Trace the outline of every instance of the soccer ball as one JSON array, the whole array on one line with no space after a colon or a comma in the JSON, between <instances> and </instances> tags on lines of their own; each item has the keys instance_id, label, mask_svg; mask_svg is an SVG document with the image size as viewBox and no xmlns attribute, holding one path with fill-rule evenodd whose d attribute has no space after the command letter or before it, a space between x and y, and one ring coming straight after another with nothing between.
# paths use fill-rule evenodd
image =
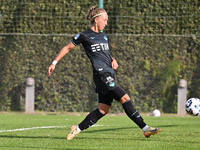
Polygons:
<instances>
[{"instance_id":1,"label":"soccer ball","mask_svg":"<svg viewBox=\"0 0 200 150\"><path fill-rule=\"evenodd\" d=\"M156 109L152 112L152 116L159 117L161 116L161 112L157 109Z\"/></svg>"},{"instance_id":2,"label":"soccer ball","mask_svg":"<svg viewBox=\"0 0 200 150\"><path fill-rule=\"evenodd\" d=\"M196 98L189 98L191 99L187 100L185 107L186 112L190 114L191 115L196 116L200 115L200 99Z\"/></svg>"}]
</instances>

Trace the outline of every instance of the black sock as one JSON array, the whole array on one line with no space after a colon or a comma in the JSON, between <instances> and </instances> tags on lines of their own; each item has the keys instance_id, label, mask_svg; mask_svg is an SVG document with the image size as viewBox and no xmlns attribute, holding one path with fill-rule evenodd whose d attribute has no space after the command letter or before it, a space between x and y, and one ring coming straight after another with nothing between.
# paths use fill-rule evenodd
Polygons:
<instances>
[{"instance_id":1,"label":"black sock","mask_svg":"<svg viewBox=\"0 0 200 150\"><path fill-rule=\"evenodd\" d=\"M81 131L88 128L94 124L101 118L104 116L99 110L98 107L97 109L89 113L85 119L78 125Z\"/></svg>"},{"instance_id":2,"label":"black sock","mask_svg":"<svg viewBox=\"0 0 200 150\"><path fill-rule=\"evenodd\" d=\"M146 123L144 123L143 119L136 109L134 108L131 102L131 100L127 100L129 101L124 102L122 105L128 117L138 125L141 129L146 126Z\"/></svg>"}]
</instances>

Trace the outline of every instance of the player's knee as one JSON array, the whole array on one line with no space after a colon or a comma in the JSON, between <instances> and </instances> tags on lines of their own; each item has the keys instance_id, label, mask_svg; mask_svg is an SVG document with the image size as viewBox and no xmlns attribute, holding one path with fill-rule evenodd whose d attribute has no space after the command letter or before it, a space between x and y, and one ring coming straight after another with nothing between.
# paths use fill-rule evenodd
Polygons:
<instances>
[{"instance_id":1,"label":"player's knee","mask_svg":"<svg viewBox=\"0 0 200 150\"><path fill-rule=\"evenodd\" d=\"M131 99L130 98L128 94L125 94L120 100L121 105L122 104L127 101Z\"/></svg>"},{"instance_id":2,"label":"player's knee","mask_svg":"<svg viewBox=\"0 0 200 150\"><path fill-rule=\"evenodd\" d=\"M100 103L99 102L98 107L99 111L104 115L106 115L109 111L110 106L106 104Z\"/></svg>"},{"instance_id":3,"label":"player's knee","mask_svg":"<svg viewBox=\"0 0 200 150\"><path fill-rule=\"evenodd\" d=\"M100 112L104 115L106 115L109 111L109 109L99 109Z\"/></svg>"}]
</instances>

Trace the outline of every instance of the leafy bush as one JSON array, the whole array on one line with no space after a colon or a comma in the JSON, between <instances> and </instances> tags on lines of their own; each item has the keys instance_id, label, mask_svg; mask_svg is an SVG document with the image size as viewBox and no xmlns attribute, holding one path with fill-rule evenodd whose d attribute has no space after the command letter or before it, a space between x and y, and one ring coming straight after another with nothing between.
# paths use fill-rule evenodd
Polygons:
<instances>
[{"instance_id":1,"label":"leafy bush","mask_svg":"<svg viewBox=\"0 0 200 150\"><path fill-rule=\"evenodd\" d=\"M76 33L86 30L88 26L85 16L89 6L96 5L96 3L86 0L82 2L71 0L70 1L60 0L56 3L43 1L38 2L21 0L22 1L0 0L0 35L0 111L24 111L25 87L26 77L33 77L36 82L36 90L35 109L41 111L92 111L96 106L97 100L93 83L91 65L84 51L82 46L78 46L60 61L57 66L51 77L47 77L47 69L62 47L66 45ZM143 112L148 112L158 108L165 112L176 113L177 89L179 80L183 78L187 80L188 84L188 97L200 97L199 92L199 74L200 70L199 53L200 44L199 31L199 12L198 1L189 1L181 0L177 2L168 0L154 1L143 0L129 1L131 0L115 1L110 0L104 1L104 5L109 15L109 24L104 30L109 36L111 52L113 56L119 62L119 67L116 73L118 84L125 89L134 101L136 108ZM119 104L114 102L111 112L121 112L122 108ZM38 35L29 35L28 33L40 34Z\"/></svg>"}]
</instances>

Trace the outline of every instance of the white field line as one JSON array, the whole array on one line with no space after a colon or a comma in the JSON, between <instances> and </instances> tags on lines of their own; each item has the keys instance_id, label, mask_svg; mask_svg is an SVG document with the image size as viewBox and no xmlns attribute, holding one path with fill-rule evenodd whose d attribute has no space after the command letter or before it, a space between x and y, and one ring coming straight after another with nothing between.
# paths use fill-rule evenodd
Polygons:
<instances>
[{"instance_id":1,"label":"white field line","mask_svg":"<svg viewBox=\"0 0 200 150\"><path fill-rule=\"evenodd\" d=\"M68 126L40 126L42 127L38 127L24 128L15 129L7 130L0 130L0 133L7 132L12 132L21 131L30 130L43 129L56 128L64 128ZM94 125L91 127L95 127L102 126L104 125Z\"/></svg>"},{"instance_id":2,"label":"white field line","mask_svg":"<svg viewBox=\"0 0 200 150\"><path fill-rule=\"evenodd\" d=\"M42 127L38 127L24 128L15 129L7 130L0 130L0 133L5 132L9 132L22 131L29 130L42 129L55 128L63 128L67 126L40 126Z\"/></svg>"}]
</instances>

